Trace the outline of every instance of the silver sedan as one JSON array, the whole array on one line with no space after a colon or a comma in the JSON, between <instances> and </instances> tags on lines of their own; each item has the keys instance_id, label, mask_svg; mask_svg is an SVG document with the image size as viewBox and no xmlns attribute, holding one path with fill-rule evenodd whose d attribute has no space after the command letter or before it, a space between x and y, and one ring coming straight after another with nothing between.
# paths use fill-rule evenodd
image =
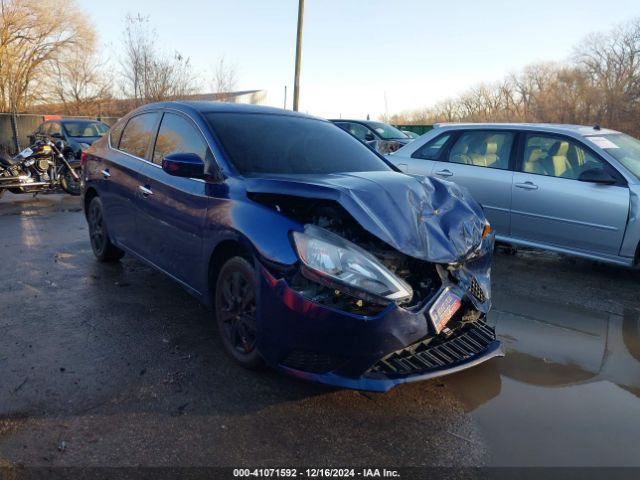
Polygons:
<instances>
[{"instance_id":1,"label":"silver sedan","mask_svg":"<svg viewBox=\"0 0 640 480\"><path fill-rule=\"evenodd\" d=\"M453 124L441 125L386 157L405 173L438 177L466 186L483 206L498 240L515 244L540 248L627 266L637 265L640 261L640 141L623 133L598 127L544 124Z\"/></svg>"}]
</instances>

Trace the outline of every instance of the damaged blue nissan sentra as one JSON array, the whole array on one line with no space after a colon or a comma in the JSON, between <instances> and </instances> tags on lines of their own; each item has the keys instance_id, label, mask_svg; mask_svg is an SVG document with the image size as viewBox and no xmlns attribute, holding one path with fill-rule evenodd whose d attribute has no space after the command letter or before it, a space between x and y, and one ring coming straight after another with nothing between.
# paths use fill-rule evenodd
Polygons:
<instances>
[{"instance_id":1,"label":"damaged blue nissan sentra","mask_svg":"<svg viewBox=\"0 0 640 480\"><path fill-rule=\"evenodd\" d=\"M436 377L473 366L503 353L493 328L485 323L490 304L490 270L494 237L480 205L464 189L449 182L405 175L354 137L326 120L274 108L206 102L172 102L144 105L123 118L82 156L84 205L93 252L100 261L117 261L127 252L169 276L212 309L224 348L233 359L248 369L267 364L297 377L347 388L385 392L397 384Z\"/></svg>"}]
</instances>

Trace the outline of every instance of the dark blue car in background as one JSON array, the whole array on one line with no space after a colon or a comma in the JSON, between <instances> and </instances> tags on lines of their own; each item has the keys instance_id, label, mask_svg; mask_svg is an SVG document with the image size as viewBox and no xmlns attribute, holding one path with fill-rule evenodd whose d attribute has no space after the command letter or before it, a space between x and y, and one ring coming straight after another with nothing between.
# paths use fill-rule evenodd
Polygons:
<instances>
[{"instance_id":1,"label":"dark blue car in background","mask_svg":"<svg viewBox=\"0 0 640 480\"><path fill-rule=\"evenodd\" d=\"M490 306L490 267L494 237L480 207L463 188L440 180L405 175L342 129L325 120L274 108L206 102L172 102L146 105L128 114L82 156L84 204L93 251L100 261L117 261L127 252L168 275L204 303L211 306L225 350L242 365L251 369L265 363L298 377L350 388L385 392L396 384L438 376L467 368L501 354L500 344L484 318Z\"/></svg>"}]
</instances>

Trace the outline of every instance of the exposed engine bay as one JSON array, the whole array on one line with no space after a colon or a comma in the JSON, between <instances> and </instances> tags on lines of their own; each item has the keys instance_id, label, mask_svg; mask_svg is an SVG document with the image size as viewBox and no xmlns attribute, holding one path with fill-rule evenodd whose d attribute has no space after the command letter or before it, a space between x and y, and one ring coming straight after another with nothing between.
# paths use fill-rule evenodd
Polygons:
<instances>
[{"instance_id":1,"label":"exposed engine bay","mask_svg":"<svg viewBox=\"0 0 640 480\"><path fill-rule=\"evenodd\" d=\"M410 310L420 307L437 293L445 281L455 283L460 281L451 274L459 267L432 263L403 254L368 232L337 202L321 199L310 199L278 194L255 193L250 194L250 198L267 206L302 223L316 225L340 236L372 254L387 269L410 285L413 290L413 297L401 306ZM339 290L335 290L308 279L297 270L287 279L292 288L313 301L353 313L368 316L377 314L386 306L369 302L351 296ZM466 317L464 321L475 320L479 317L479 312L470 304L472 312L465 313L466 309L462 309L461 315ZM480 289L478 297L484 296ZM487 299L479 298L483 302Z\"/></svg>"}]
</instances>

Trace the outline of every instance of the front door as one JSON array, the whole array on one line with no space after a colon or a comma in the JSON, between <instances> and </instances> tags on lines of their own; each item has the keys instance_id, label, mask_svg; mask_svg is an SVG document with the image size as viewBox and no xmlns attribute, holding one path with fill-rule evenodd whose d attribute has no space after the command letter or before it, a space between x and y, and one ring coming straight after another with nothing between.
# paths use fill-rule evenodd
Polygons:
<instances>
[{"instance_id":1,"label":"front door","mask_svg":"<svg viewBox=\"0 0 640 480\"><path fill-rule=\"evenodd\" d=\"M205 193L206 184L201 180L171 176L160 167L164 156L173 153L196 153L205 161L208 150L206 142L195 126L188 118L176 113L164 113L159 129L151 157L152 162L147 162L141 167L137 199L139 215L137 229L145 250L144 255L148 260L185 284L195 289L195 282L202 277L202 269L208 266L201 263L202 251L202 239L208 199Z\"/></svg>"},{"instance_id":2,"label":"front door","mask_svg":"<svg viewBox=\"0 0 640 480\"><path fill-rule=\"evenodd\" d=\"M578 181L580 174L584 171L595 168L611 169L606 162L579 142L568 137L547 134L529 133L524 140L524 156L513 178L511 223L512 237L556 246L597 253L618 255L625 230L629 208L629 191L625 184L607 185Z\"/></svg>"}]
</instances>

